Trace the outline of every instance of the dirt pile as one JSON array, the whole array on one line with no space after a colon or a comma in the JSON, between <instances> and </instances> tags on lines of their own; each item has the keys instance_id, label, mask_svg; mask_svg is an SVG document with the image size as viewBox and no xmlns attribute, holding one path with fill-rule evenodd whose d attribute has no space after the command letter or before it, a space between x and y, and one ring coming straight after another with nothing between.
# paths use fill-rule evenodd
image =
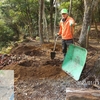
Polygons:
<instances>
[{"instance_id":1,"label":"dirt pile","mask_svg":"<svg viewBox=\"0 0 100 100\"><path fill-rule=\"evenodd\" d=\"M54 59L55 60L51 60L50 55L51 50L52 52L53 46L55 44L51 43L46 44L48 43L42 45L38 44L33 45L35 44L28 45L30 44L21 44L17 46L19 47L17 47L13 49L12 48L11 55L16 55L21 57L20 61L16 61L7 66L3 67L3 70L14 70L15 76L15 81L17 82L19 80L23 80L32 79L30 78L35 79L39 78L41 79L50 78L54 78L52 79L62 77L66 75L61 69L61 62L59 57ZM61 53L61 45L57 45L56 50L57 51Z\"/></svg>"},{"instance_id":2,"label":"dirt pile","mask_svg":"<svg viewBox=\"0 0 100 100\"><path fill-rule=\"evenodd\" d=\"M61 45L57 44L56 49L56 56L54 60L53 61L50 57L50 54L53 49L54 45L54 43L46 43L41 45L41 44L33 42L29 43L22 43L17 46L18 47L13 48L10 55L14 55L13 62L6 66L1 69L8 70L14 70L15 74L15 79L20 80L24 80L32 78L34 79L37 78L57 78L66 76L65 72L63 72L61 68L62 62L59 60L62 59L62 54ZM86 73L87 72L92 69L93 65L93 63L91 63L91 59L92 61L97 53L97 52L93 47L91 52L91 48L89 49L88 50L88 55L86 65L85 72L84 70L82 74ZM18 61L19 56L20 58Z\"/></svg>"}]
</instances>

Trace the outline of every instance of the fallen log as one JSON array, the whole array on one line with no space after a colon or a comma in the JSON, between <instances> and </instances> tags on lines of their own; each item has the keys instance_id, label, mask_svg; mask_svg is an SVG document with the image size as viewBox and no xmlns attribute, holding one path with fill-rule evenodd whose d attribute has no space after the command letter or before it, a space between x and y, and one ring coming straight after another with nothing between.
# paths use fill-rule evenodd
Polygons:
<instances>
[{"instance_id":1,"label":"fallen log","mask_svg":"<svg viewBox=\"0 0 100 100\"><path fill-rule=\"evenodd\" d=\"M88 89L82 89L70 88L66 88L66 99L64 100L100 100L100 90Z\"/></svg>"}]
</instances>

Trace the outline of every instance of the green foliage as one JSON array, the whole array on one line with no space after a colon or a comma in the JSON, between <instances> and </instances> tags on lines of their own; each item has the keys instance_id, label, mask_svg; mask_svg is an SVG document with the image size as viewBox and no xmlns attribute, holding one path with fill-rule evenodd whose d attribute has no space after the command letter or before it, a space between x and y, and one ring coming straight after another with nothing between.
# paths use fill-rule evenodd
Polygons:
<instances>
[{"instance_id":1,"label":"green foliage","mask_svg":"<svg viewBox=\"0 0 100 100\"><path fill-rule=\"evenodd\" d=\"M72 17L74 17L75 21L79 23L80 21L82 24L82 20L84 11L84 2L83 4L82 0L72 0L73 4L72 2ZM68 0L66 1L61 3L61 6L58 8L61 10L63 8L69 9L70 5L70 0Z\"/></svg>"},{"instance_id":2,"label":"green foliage","mask_svg":"<svg viewBox=\"0 0 100 100\"><path fill-rule=\"evenodd\" d=\"M0 11L1 15L0 13L0 18L2 19L0 26L1 26L0 31L0 37L2 37L4 38L0 40L2 45L1 45L2 47L5 43L6 41L6 43L12 40L16 41L14 39L16 36L17 40L21 34L25 34L27 33L29 34L31 30L31 34L35 29L36 28L37 30L37 26L36 23L38 23L38 0L6 0L4 1L0 1L0 9L1 7ZM33 27L32 28L30 31L29 27Z\"/></svg>"},{"instance_id":3,"label":"green foliage","mask_svg":"<svg viewBox=\"0 0 100 100\"><path fill-rule=\"evenodd\" d=\"M9 54L11 50L13 47L11 46L7 46L9 47L4 47L0 50L0 54Z\"/></svg>"},{"instance_id":4,"label":"green foliage","mask_svg":"<svg viewBox=\"0 0 100 100\"><path fill-rule=\"evenodd\" d=\"M10 28L6 26L5 22L1 19L0 22L0 48L2 46L6 46L12 39L14 34L12 30Z\"/></svg>"},{"instance_id":5,"label":"green foliage","mask_svg":"<svg viewBox=\"0 0 100 100\"><path fill-rule=\"evenodd\" d=\"M68 9L70 4L70 2L66 1L68 2L62 2L60 8L60 10L64 8Z\"/></svg>"},{"instance_id":6,"label":"green foliage","mask_svg":"<svg viewBox=\"0 0 100 100\"><path fill-rule=\"evenodd\" d=\"M4 46L8 44L11 41L16 41L14 37L17 37L17 39L20 39L20 36L28 34L26 35L28 36L36 36L38 33L38 18L39 12L38 14L39 3L38 5L39 0L0 0L0 46ZM82 23L83 19L84 7L84 0L72 0L73 3L72 8L72 16L75 20L78 23ZM55 0L60 3L58 4L60 5L57 10L58 10L57 19L57 26L59 22L61 17L60 15L60 11L62 8L66 8L69 9L70 4L70 0ZM50 21L50 0L45 0L45 11L47 23L49 26L51 22ZM94 13L96 21L99 22L100 20L100 7L98 6L96 11ZM54 21L55 11L55 7L53 7L53 23Z\"/></svg>"}]
</instances>

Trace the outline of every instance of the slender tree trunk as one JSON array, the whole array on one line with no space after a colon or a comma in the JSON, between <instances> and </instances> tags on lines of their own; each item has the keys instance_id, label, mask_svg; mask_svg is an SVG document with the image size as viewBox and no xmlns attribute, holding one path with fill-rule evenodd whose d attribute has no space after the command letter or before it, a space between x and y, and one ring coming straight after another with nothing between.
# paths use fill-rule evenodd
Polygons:
<instances>
[{"instance_id":1,"label":"slender tree trunk","mask_svg":"<svg viewBox=\"0 0 100 100\"><path fill-rule=\"evenodd\" d=\"M32 37L33 29L33 25L31 15L29 3L26 8L26 13L28 20L28 29L30 37ZM27 0L25 0L25 1L27 5Z\"/></svg>"},{"instance_id":2,"label":"slender tree trunk","mask_svg":"<svg viewBox=\"0 0 100 100\"><path fill-rule=\"evenodd\" d=\"M97 24L94 18L94 22L96 31L97 42L99 43L99 36L98 33L99 35L98 31Z\"/></svg>"},{"instance_id":3,"label":"slender tree trunk","mask_svg":"<svg viewBox=\"0 0 100 100\"><path fill-rule=\"evenodd\" d=\"M47 42L49 42L49 36L47 26L47 21L45 11L45 4L44 4L43 17L43 32L46 38Z\"/></svg>"},{"instance_id":4,"label":"slender tree trunk","mask_svg":"<svg viewBox=\"0 0 100 100\"><path fill-rule=\"evenodd\" d=\"M79 42L82 47L86 47L86 38L88 27L89 25L90 27L91 15L91 10L92 0L84 0L84 4L85 8L84 15L82 28L81 33L79 38Z\"/></svg>"},{"instance_id":5,"label":"slender tree trunk","mask_svg":"<svg viewBox=\"0 0 100 100\"><path fill-rule=\"evenodd\" d=\"M54 23L54 41L55 39L55 34L57 34L56 31L57 33L56 27L57 15L57 1L55 0L55 10Z\"/></svg>"},{"instance_id":6,"label":"slender tree trunk","mask_svg":"<svg viewBox=\"0 0 100 100\"><path fill-rule=\"evenodd\" d=\"M71 14L72 10L72 0L70 0L70 3L69 12L70 17L72 13Z\"/></svg>"},{"instance_id":7,"label":"slender tree trunk","mask_svg":"<svg viewBox=\"0 0 100 100\"><path fill-rule=\"evenodd\" d=\"M97 41L99 44L99 34L98 36L99 32L98 34L98 28L97 23L95 17L95 13L93 13L93 21L95 26L96 34Z\"/></svg>"},{"instance_id":8,"label":"slender tree trunk","mask_svg":"<svg viewBox=\"0 0 100 100\"><path fill-rule=\"evenodd\" d=\"M89 26L91 26L91 20L93 9L94 9L96 5L99 0L84 0L84 4L85 8L84 15L82 28L81 33L79 38L79 42L81 46L86 48L86 36L88 36L88 32L86 31L90 31L88 29Z\"/></svg>"},{"instance_id":9,"label":"slender tree trunk","mask_svg":"<svg viewBox=\"0 0 100 100\"><path fill-rule=\"evenodd\" d=\"M40 43L43 43L44 42L43 37L43 10L44 0L39 0L39 31Z\"/></svg>"},{"instance_id":10,"label":"slender tree trunk","mask_svg":"<svg viewBox=\"0 0 100 100\"><path fill-rule=\"evenodd\" d=\"M53 36L53 29L54 31L53 26L53 0L50 0L50 31L52 38Z\"/></svg>"}]
</instances>

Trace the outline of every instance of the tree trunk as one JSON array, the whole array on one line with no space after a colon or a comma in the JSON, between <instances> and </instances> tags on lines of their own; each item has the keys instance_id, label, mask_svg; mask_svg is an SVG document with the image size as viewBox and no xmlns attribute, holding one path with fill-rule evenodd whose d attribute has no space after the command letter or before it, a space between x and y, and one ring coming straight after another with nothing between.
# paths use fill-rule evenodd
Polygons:
<instances>
[{"instance_id":1,"label":"tree trunk","mask_svg":"<svg viewBox=\"0 0 100 100\"><path fill-rule=\"evenodd\" d=\"M50 0L50 24L51 22L50 27L51 32L50 30L51 33L52 38L53 36L53 29L54 31L53 26L53 0Z\"/></svg>"},{"instance_id":2,"label":"tree trunk","mask_svg":"<svg viewBox=\"0 0 100 100\"><path fill-rule=\"evenodd\" d=\"M94 20L95 27L97 40L98 44L99 42L99 36L98 33L99 35L98 30L97 24L95 18Z\"/></svg>"},{"instance_id":3,"label":"tree trunk","mask_svg":"<svg viewBox=\"0 0 100 100\"><path fill-rule=\"evenodd\" d=\"M69 14L71 17L72 7L72 0L70 0L70 3Z\"/></svg>"},{"instance_id":4,"label":"tree trunk","mask_svg":"<svg viewBox=\"0 0 100 100\"><path fill-rule=\"evenodd\" d=\"M56 31L57 33L56 28L57 15L57 4L56 0L55 1L55 12L54 25L54 41L55 39L55 34L57 34Z\"/></svg>"},{"instance_id":5,"label":"tree trunk","mask_svg":"<svg viewBox=\"0 0 100 100\"><path fill-rule=\"evenodd\" d=\"M49 42L49 36L47 26L47 21L46 17L45 10L43 10L43 32L46 38L47 42ZM45 5L44 3L44 7L45 9Z\"/></svg>"},{"instance_id":6,"label":"tree trunk","mask_svg":"<svg viewBox=\"0 0 100 100\"><path fill-rule=\"evenodd\" d=\"M86 38L88 27L89 25L90 27L91 17L91 10L92 0L84 0L84 4L85 8L84 15L82 28L81 33L79 38L79 42L82 47L86 47Z\"/></svg>"},{"instance_id":7,"label":"tree trunk","mask_svg":"<svg viewBox=\"0 0 100 100\"><path fill-rule=\"evenodd\" d=\"M84 89L80 88L82 89L76 88L66 88L66 99L64 100L100 100L100 90L90 89L86 89L82 88Z\"/></svg>"},{"instance_id":8,"label":"tree trunk","mask_svg":"<svg viewBox=\"0 0 100 100\"><path fill-rule=\"evenodd\" d=\"M43 12L44 0L39 0L39 31L40 43L43 43L44 42L43 37Z\"/></svg>"},{"instance_id":9,"label":"tree trunk","mask_svg":"<svg viewBox=\"0 0 100 100\"><path fill-rule=\"evenodd\" d=\"M25 0L26 4L27 4L28 4L26 8L26 14L28 21L28 31L31 38L33 35L32 36L33 32L33 25L31 15L30 7L28 3L27 2L27 0Z\"/></svg>"},{"instance_id":10,"label":"tree trunk","mask_svg":"<svg viewBox=\"0 0 100 100\"><path fill-rule=\"evenodd\" d=\"M79 38L79 42L81 46L86 48L86 36L88 36L88 32L86 31L90 31L88 29L89 26L91 26L91 19L93 10L96 6L99 0L84 0L84 4L85 8L84 15L82 28L81 33Z\"/></svg>"}]
</instances>

